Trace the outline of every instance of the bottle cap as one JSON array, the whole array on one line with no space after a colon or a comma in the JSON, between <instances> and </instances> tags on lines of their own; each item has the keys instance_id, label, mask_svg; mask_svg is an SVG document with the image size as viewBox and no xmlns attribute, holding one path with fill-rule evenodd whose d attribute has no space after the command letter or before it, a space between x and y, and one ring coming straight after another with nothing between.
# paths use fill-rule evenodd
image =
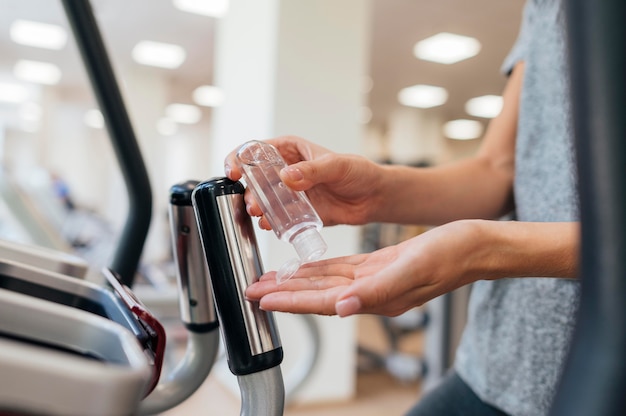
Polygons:
<instances>
[{"instance_id":1,"label":"bottle cap","mask_svg":"<svg viewBox=\"0 0 626 416\"><path fill-rule=\"evenodd\" d=\"M276 276L276 280L277 284L283 283L290 279L297 271L302 263L296 258L292 258L283 264L278 270Z\"/></svg>"},{"instance_id":2,"label":"bottle cap","mask_svg":"<svg viewBox=\"0 0 626 416\"><path fill-rule=\"evenodd\" d=\"M320 258L327 250L327 245L316 228L312 227L304 230L294 236L291 242L297 253L302 263L310 262Z\"/></svg>"}]
</instances>

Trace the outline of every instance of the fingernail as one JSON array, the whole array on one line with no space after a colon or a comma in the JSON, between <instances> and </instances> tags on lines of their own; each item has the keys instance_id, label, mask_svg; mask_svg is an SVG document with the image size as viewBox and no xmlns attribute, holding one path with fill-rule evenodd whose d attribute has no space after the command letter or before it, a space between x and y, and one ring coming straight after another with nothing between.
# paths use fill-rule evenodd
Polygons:
<instances>
[{"instance_id":1,"label":"fingernail","mask_svg":"<svg viewBox=\"0 0 626 416\"><path fill-rule=\"evenodd\" d=\"M230 165L226 164L225 164L224 168L225 174L228 177L230 177L231 169Z\"/></svg>"},{"instance_id":2,"label":"fingernail","mask_svg":"<svg viewBox=\"0 0 626 416\"><path fill-rule=\"evenodd\" d=\"M288 167L283 168L283 171L291 181L299 181L303 179L304 178L303 174L300 169L293 167L288 166Z\"/></svg>"},{"instance_id":3,"label":"fingernail","mask_svg":"<svg viewBox=\"0 0 626 416\"><path fill-rule=\"evenodd\" d=\"M357 296L351 296L347 298L339 301L335 305L337 315L341 317L346 317L354 314L360 311L361 307L361 302Z\"/></svg>"}]
</instances>

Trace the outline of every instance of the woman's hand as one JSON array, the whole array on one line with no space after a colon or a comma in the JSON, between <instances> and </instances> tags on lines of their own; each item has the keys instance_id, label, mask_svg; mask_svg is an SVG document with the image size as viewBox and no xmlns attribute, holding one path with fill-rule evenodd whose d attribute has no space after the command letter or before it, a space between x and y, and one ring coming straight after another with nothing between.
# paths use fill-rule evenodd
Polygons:
<instances>
[{"instance_id":1,"label":"woman's hand","mask_svg":"<svg viewBox=\"0 0 626 416\"><path fill-rule=\"evenodd\" d=\"M457 221L431 230L404 242L369 253L326 260L304 265L288 282L277 285L274 272L268 273L247 289L246 295L249 300L259 301L262 309L288 312L346 316L358 313L368 313L395 316L445 293L483 277L481 265L487 252L475 244L480 232L480 221Z\"/></svg>"},{"instance_id":2,"label":"woman's hand","mask_svg":"<svg viewBox=\"0 0 626 416\"><path fill-rule=\"evenodd\" d=\"M247 289L246 295L250 300L259 301L262 309L288 312L346 316L358 313L368 313L395 316L445 293L478 280L514 277L547 277L574 278L578 276L579 224L575 222L543 223L508 221L460 220L437 227L404 242L369 253L325 260L304 265L291 279L280 285L275 284L274 272L268 273Z\"/></svg>"},{"instance_id":3,"label":"woman's hand","mask_svg":"<svg viewBox=\"0 0 626 416\"><path fill-rule=\"evenodd\" d=\"M376 189L382 178L380 166L365 158L354 155L338 154L298 137L286 136L268 140L266 141L275 146L288 166L280 172L281 178L286 185L297 191L305 191L325 225L348 224L357 225L367 222L371 211L377 208ZM225 163L225 173L231 180L238 180L243 176L236 159L236 149L227 156ZM248 213L253 216L261 216L259 223L262 228L270 230L270 226L250 192L246 192L245 199Z\"/></svg>"}]
</instances>

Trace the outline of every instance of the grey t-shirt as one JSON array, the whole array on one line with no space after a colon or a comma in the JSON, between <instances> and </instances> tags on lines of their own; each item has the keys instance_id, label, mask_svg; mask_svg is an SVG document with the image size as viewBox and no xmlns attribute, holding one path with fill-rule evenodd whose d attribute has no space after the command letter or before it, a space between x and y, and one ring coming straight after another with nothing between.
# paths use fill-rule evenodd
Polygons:
<instances>
[{"instance_id":1,"label":"grey t-shirt","mask_svg":"<svg viewBox=\"0 0 626 416\"><path fill-rule=\"evenodd\" d=\"M548 414L574 325L580 289L578 280L550 278L510 278L494 281L478 281L473 286L469 305L468 320L455 360L455 369L481 399L512 415L521 416L539 416ZM503 72L509 72L518 61L524 61L525 65L516 148L516 173L514 187L517 220L539 222L564 221L578 221L578 204L576 190L575 163L570 119L563 12L559 0L529 0L525 6L522 27L517 41L503 65Z\"/></svg>"}]
</instances>

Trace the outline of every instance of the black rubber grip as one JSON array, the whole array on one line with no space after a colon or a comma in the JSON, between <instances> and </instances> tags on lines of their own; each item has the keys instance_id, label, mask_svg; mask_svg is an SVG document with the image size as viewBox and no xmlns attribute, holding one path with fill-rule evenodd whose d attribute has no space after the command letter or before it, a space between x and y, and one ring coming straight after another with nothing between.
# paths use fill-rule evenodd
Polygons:
<instances>
[{"instance_id":1,"label":"black rubber grip","mask_svg":"<svg viewBox=\"0 0 626 416\"><path fill-rule=\"evenodd\" d=\"M217 203L217 197L232 194L244 194L244 187L240 182L236 182L226 178L215 178L197 185L192 198L207 261L212 279L213 291L228 357L229 368L234 375L244 375L268 369L278 365L282 362L283 354L281 347L259 354L252 355L241 305L245 300L244 294L239 291L236 284L235 277L230 260L230 255L220 216L220 212ZM245 211L245 207L242 200L241 210ZM246 214L247 221L251 220Z\"/></svg>"}]
</instances>

